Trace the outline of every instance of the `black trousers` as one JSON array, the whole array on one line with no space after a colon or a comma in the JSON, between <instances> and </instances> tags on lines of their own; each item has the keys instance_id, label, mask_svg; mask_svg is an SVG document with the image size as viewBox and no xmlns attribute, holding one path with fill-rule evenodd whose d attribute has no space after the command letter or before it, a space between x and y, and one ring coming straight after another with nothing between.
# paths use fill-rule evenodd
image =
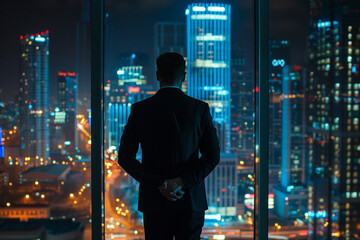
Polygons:
<instances>
[{"instance_id":1,"label":"black trousers","mask_svg":"<svg viewBox=\"0 0 360 240\"><path fill-rule=\"evenodd\" d=\"M192 212L191 210L179 209L174 210L172 209L164 213L144 212L143 216L144 220L145 240L173 240L173 236L177 240L199 240L204 222L204 212Z\"/></svg>"}]
</instances>

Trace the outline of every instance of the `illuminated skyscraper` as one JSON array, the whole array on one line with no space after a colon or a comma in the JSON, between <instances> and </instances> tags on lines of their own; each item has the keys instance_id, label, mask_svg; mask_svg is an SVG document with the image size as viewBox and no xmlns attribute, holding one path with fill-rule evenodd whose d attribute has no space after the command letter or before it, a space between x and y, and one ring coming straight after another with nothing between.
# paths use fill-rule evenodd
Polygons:
<instances>
[{"instance_id":1,"label":"illuminated skyscraper","mask_svg":"<svg viewBox=\"0 0 360 240\"><path fill-rule=\"evenodd\" d=\"M30 166L40 166L48 163L49 153L50 149L49 144L49 62L49 31L38 34L33 34L24 36L20 36L20 88L19 94L20 116L21 155L22 158L31 157Z\"/></svg>"},{"instance_id":2,"label":"illuminated skyscraper","mask_svg":"<svg viewBox=\"0 0 360 240\"><path fill-rule=\"evenodd\" d=\"M217 3L194 3L189 5L185 13L187 16L187 52L188 64L187 68L188 84L188 95L205 101L209 104L211 115L212 115L219 139L221 152L230 153L230 83L231 73L230 69L231 59L231 7L229 4Z\"/></svg>"},{"instance_id":3,"label":"illuminated skyscraper","mask_svg":"<svg viewBox=\"0 0 360 240\"><path fill-rule=\"evenodd\" d=\"M254 86L253 73L246 58L248 56L246 48L238 46L233 46L231 54L231 130L231 152L237 155L238 159L243 161L247 164L252 165L254 157L253 153L254 151Z\"/></svg>"},{"instance_id":4,"label":"illuminated skyscraper","mask_svg":"<svg viewBox=\"0 0 360 240\"><path fill-rule=\"evenodd\" d=\"M107 99L108 100L105 118L107 123L105 128L106 142L106 148L113 147L119 147L120 141L124 127L130 114L131 105L136 102L146 99L154 94L153 87L145 84L147 83L146 78L143 74L143 66L123 66L117 70L118 80L112 82L108 80L107 86L105 87Z\"/></svg>"},{"instance_id":5,"label":"illuminated skyscraper","mask_svg":"<svg viewBox=\"0 0 360 240\"><path fill-rule=\"evenodd\" d=\"M119 146L121 137L125 126L129 117L131 109L131 104L123 103L109 103L108 106L108 138L107 140L109 144L108 148L109 147L113 147L117 148Z\"/></svg>"},{"instance_id":6,"label":"illuminated skyscraper","mask_svg":"<svg viewBox=\"0 0 360 240\"><path fill-rule=\"evenodd\" d=\"M274 206L276 212L281 218L300 219L304 219L307 208L307 190L304 186L305 178L305 141L306 137L305 130L305 100L304 95L305 69L299 66L289 66L287 65L282 68L281 79L282 83L281 118L281 139L280 143L281 147L281 179L280 184L274 186L275 201Z\"/></svg>"},{"instance_id":7,"label":"illuminated skyscraper","mask_svg":"<svg viewBox=\"0 0 360 240\"><path fill-rule=\"evenodd\" d=\"M74 151L78 146L78 142L77 119L77 109L78 89L78 85L76 76L76 72L66 71L68 72L62 71L58 71L58 97L59 111L55 111L55 115L59 112L65 112L65 123L63 131L64 135L64 142L67 142L67 149Z\"/></svg>"},{"instance_id":8,"label":"illuminated skyscraper","mask_svg":"<svg viewBox=\"0 0 360 240\"><path fill-rule=\"evenodd\" d=\"M2 129L0 126L0 166L1 168L4 164L4 148L2 138Z\"/></svg>"},{"instance_id":9,"label":"illuminated skyscraper","mask_svg":"<svg viewBox=\"0 0 360 240\"><path fill-rule=\"evenodd\" d=\"M282 125L282 98L283 68L289 65L290 54L289 53L289 45L288 41L284 40L280 41L274 40L270 41L269 50L270 50L269 54L270 62L269 60L270 77L269 82L270 92L269 113L270 111L269 126L270 126L269 131L270 131L269 138L269 162L272 169L276 169L280 170L281 162L281 153ZM273 175L279 175L276 173L272 174Z\"/></svg>"},{"instance_id":10,"label":"illuminated skyscraper","mask_svg":"<svg viewBox=\"0 0 360 240\"><path fill-rule=\"evenodd\" d=\"M360 166L359 155L360 133L359 127L360 55L360 1L319 1L311 0L310 5L310 14L308 44L308 60L309 72L307 88L307 131L309 144L308 157L308 177L309 193L308 218L310 223L309 228L310 239L333 239L336 235L336 239L354 239L359 238L360 206L360 176L359 172Z\"/></svg>"}]
</instances>

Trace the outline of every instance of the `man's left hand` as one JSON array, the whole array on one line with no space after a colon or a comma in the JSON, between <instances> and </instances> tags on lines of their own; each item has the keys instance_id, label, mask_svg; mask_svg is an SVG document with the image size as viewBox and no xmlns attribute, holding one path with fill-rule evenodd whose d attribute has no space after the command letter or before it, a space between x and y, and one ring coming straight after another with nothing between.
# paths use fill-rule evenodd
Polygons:
<instances>
[{"instance_id":1,"label":"man's left hand","mask_svg":"<svg viewBox=\"0 0 360 240\"><path fill-rule=\"evenodd\" d=\"M170 201L174 201L178 200L182 198L185 192L182 190L183 184L184 186L182 179L178 177L177 178L169 179L165 180L161 186L160 185L159 189L163 196L167 198Z\"/></svg>"}]
</instances>

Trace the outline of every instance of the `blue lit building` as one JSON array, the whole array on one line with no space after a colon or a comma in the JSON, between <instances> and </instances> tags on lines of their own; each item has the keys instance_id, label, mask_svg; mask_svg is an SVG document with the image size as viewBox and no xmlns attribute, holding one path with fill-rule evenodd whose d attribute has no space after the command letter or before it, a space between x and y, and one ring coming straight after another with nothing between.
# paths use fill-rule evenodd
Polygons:
<instances>
[{"instance_id":1,"label":"blue lit building","mask_svg":"<svg viewBox=\"0 0 360 240\"><path fill-rule=\"evenodd\" d=\"M2 140L2 129L0 126L0 166L3 166L4 164L4 148Z\"/></svg>"},{"instance_id":2,"label":"blue lit building","mask_svg":"<svg viewBox=\"0 0 360 240\"><path fill-rule=\"evenodd\" d=\"M105 110L105 122L107 123L105 127L105 148L118 147L120 143L120 139L125 125L130 114L131 105L136 102L143 100L151 96L155 93L151 85L146 85L146 78L143 74L143 67L136 65L129 65L127 66L123 66L117 70L117 74L118 78L117 81L108 81L105 87L106 104L107 108ZM135 60L135 53L134 56L133 60Z\"/></svg>"},{"instance_id":3,"label":"blue lit building","mask_svg":"<svg viewBox=\"0 0 360 240\"><path fill-rule=\"evenodd\" d=\"M206 189L209 201L209 205L208 214L219 214L223 217L230 218L234 218L237 213L237 176L236 172L237 162L237 157L230 153L230 140L231 104L230 102L231 90L231 7L229 4L217 3L194 3L189 4L185 12L187 19L187 91L188 95L204 101L208 103L210 108L210 112L213 118L219 140L221 153L219 166L206 178Z\"/></svg>"},{"instance_id":4,"label":"blue lit building","mask_svg":"<svg viewBox=\"0 0 360 240\"><path fill-rule=\"evenodd\" d=\"M144 85L146 82L145 76L142 74L143 68L142 66L123 66L117 70L118 80L118 84L119 86L128 85Z\"/></svg>"},{"instance_id":5,"label":"blue lit building","mask_svg":"<svg viewBox=\"0 0 360 240\"><path fill-rule=\"evenodd\" d=\"M308 190L305 186L305 153L306 139L305 124L306 120L305 113L305 98L304 89L306 77L305 69L298 65L290 66L287 65L282 68L282 97L281 106L282 110L281 127L281 179L280 184L276 185L273 189L275 197L274 202L275 213L282 218L293 219L299 218L305 220L305 214L307 211Z\"/></svg>"},{"instance_id":6,"label":"blue lit building","mask_svg":"<svg viewBox=\"0 0 360 240\"><path fill-rule=\"evenodd\" d=\"M58 111L55 111L55 116L61 113L65 113L65 124L63 130L64 139L61 140L66 141L70 141L70 145L67 146L68 150L74 150L78 145L78 141L77 120L76 115L77 117L77 100L78 98L77 77L75 72L67 71L58 71L58 101L59 107Z\"/></svg>"},{"instance_id":7,"label":"blue lit building","mask_svg":"<svg viewBox=\"0 0 360 240\"><path fill-rule=\"evenodd\" d=\"M21 158L30 159L30 166L38 166L47 164L49 156L50 147L49 140L49 31L24 36L20 36L20 79L19 96L20 114Z\"/></svg>"},{"instance_id":8,"label":"blue lit building","mask_svg":"<svg viewBox=\"0 0 360 240\"><path fill-rule=\"evenodd\" d=\"M282 162L282 155L281 151L282 143L282 99L283 67L290 65L290 49L289 42L286 40L277 41L279 40L271 40L269 44L269 69L270 73L269 80L270 95L269 102L269 110L270 114L269 123L269 162L271 169L275 170L270 172L270 181L273 182L278 183L279 180L277 171L280 171L281 166Z\"/></svg>"},{"instance_id":9,"label":"blue lit building","mask_svg":"<svg viewBox=\"0 0 360 240\"><path fill-rule=\"evenodd\" d=\"M121 104L117 103L109 103L108 108L108 132L108 139L109 147L113 146L118 147L120 144L120 139L122 135L123 131L128 119L129 115L130 115L131 105L130 103L125 103Z\"/></svg>"},{"instance_id":10,"label":"blue lit building","mask_svg":"<svg viewBox=\"0 0 360 240\"><path fill-rule=\"evenodd\" d=\"M229 4L217 3L194 3L189 5L185 13L187 17L187 53L188 63L187 67L188 85L187 87L188 95L205 101L209 104L215 127L217 128L221 151L228 153L230 152L230 87L231 71L230 67L231 63L231 7Z\"/></svg>"}]
</instances>

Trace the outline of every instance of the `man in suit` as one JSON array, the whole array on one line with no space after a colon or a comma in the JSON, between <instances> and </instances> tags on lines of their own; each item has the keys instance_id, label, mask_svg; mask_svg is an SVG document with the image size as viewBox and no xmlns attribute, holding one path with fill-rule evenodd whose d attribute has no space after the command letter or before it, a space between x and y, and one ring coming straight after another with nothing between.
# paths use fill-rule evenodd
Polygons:
<instances>
[{"instance_id":1,"label":"man in suit","mask_svg":"<svg viewBox=\"0 0 360 240\"><path fill-rule=\"evenodd\" d=\"M188 96L183 93L180 87L185 78L185 62L183 57L176 53L165 53L157 58L157 79L160 84L160 88L154 96L132 105L131 112L123 133L119 149L118 162L121 167L140 183L139 192L139 211L143 212L145 235L146 240L168 240L172 239L191 240L199 239L204 222L204 212L208 208L206 196L204 180L220 161L220 152L218 140L207 103ZM135 158L140 143L142 151L142 163Z\"/></svg>"}]
</instances>

